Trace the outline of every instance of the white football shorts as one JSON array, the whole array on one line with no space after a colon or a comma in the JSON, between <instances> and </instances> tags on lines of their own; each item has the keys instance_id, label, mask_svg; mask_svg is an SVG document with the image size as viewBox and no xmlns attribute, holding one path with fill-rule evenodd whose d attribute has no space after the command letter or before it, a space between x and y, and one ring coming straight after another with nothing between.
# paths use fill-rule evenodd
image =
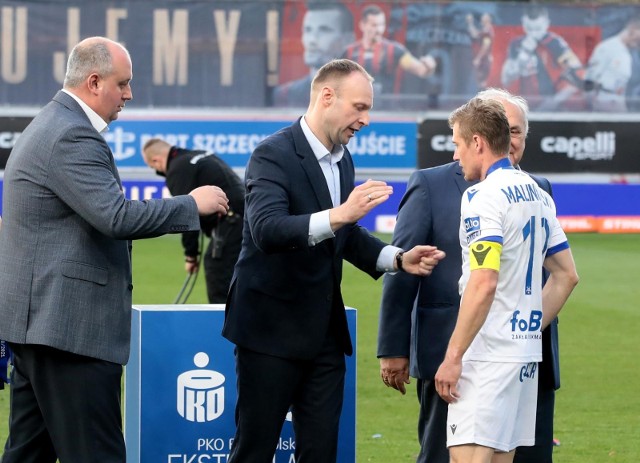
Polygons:
<instances>
[{"instance_id":1,"label":"white football shorts","mask_svg":"<svg viewBox=\"0 0 640 463\"><path fill-rule=\"evenodd\" d=\"M538 377L538 363L501 363L474 361L463 361L461 377L458 384L459 400L448 405L447 432L447 447L466 444L476 444L494 449L498 451L508 452L519 446L532 446L535 442L535 431Z\"/></svg>"}]
</instances>

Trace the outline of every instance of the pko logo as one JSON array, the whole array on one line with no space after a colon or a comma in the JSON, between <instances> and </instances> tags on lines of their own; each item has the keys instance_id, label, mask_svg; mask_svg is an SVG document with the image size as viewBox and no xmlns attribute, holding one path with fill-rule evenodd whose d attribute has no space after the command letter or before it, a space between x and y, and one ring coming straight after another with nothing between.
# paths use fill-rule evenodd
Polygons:
<instances>
[{"instance_id":1,"label":"pko logo","mask_svg":"<svg viewBox=\"0 0 640 463\"><path fill-rule=\"evenodd\" d=\"M531 332L540 331L541 327L542 317L543 316L542 311L536 310L532 310L528 320L518 317L521 312L519 310L515 310L512 317L510 321L511 322L512 332L516 332L516 327L519 332Z\"/></svg>"},{"instance_id":2,"label":"pko logo","mask_svg":"<svg viewBox=\"0 0 640 463\"><path fill-rule=\"evenodd\" d=\"M474 217L464 218L464 224L465 228L467 234L468 233L479 230L480 228L480 219L479 215Z\"/></svg>"},{"instance_id":3,"label":"pko logo","mask_svg":"<svg viewBox=\"0 0 640 463\"><path fill-rule=\"evenodd\" d=\"M199 369L187 371L179 375L177 379L177 412L188 421L201 423L212 421L221 416L224 411L224 388L225 376L218 372L204 369L209 363L209 356L203 352L199 352L194 357L194 363Z\"/></svg>"}]
</instances>

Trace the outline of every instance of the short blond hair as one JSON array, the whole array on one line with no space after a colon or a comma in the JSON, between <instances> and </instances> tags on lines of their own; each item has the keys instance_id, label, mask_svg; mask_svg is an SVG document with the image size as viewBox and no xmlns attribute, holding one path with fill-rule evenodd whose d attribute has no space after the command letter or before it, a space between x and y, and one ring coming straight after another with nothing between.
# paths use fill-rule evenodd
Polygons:
<instances>
[{"instance_id":1,"label":"short blond hair","mask_svg":"<svg viewBox=\"0 0 640 463\"><path fill-rule=\"evenodd\" d=\"M475 134L479 135L486 140L490 148L495 155L504 155L508 154L510 147L510 127L504 107L499 101L490 99L484 99L476 97L452 112L448 121L452 129L457 122L460 135L464 142L469 144Z\"/></svg>"},{"instance_id":2,"label":"short blond hair","mask_svg":"<svg viewBox=\"0 0 640 463\"><path fill-rule=\"evenodd\" d=\"M372 83L374 79L360 64L348 59L334 59L325 64L316 72L311 85L312 90L316 90L328 82L333 81L339 81L355 72L358 72L365 76Z\"/></svg>"}]
</instances>

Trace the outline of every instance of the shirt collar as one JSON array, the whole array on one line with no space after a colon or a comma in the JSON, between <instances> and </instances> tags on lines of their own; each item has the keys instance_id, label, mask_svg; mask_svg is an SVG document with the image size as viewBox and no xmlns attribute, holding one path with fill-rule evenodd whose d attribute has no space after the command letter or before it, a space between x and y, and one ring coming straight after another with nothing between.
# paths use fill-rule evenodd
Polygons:
<instances>
[{"instance_id":1,"label":"shirt collar","mask_svg":"<svg viewBox=\"0 0 640 463\"><path fill-rule=\"evenodd\" d=\"M490 166L487 172L486 176L487 176L493 172L500 169L513 169L513 167L508 157L505 157L500 159Z\"/></svg>"},{"instance_id":2,"label":"shirt collar","mask_svg":"<svg viewBox=\"0 0 640 463\"><path fill-rule=\"evenodd\" d=\"M344 146L340 144L334 146L332 151L330 153L326 148L313 133L308 125L304 116L303 115L300 122L302 130L314 154L318 161L330 154L333 163L337 163L342 159L344 152Z\"/></svg>"},{"instance_id":3,"label":"shirt collar","mask_svg":"<svg viewBox=\"0 0 640 463\"><path fill-rule=\"evenodd\" d=\"M108 124L93 110L81 99L77 96L71 92L65 89L61 90L72 97L81 107L89 119L93 127L100 133L102 133L108 130Z\"/></svg>"}]
</instances>

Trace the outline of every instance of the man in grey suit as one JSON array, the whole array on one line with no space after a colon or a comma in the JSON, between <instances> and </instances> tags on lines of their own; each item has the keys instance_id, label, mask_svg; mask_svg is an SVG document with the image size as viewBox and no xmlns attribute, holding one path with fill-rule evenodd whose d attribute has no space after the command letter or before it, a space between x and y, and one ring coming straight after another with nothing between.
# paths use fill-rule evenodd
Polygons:
<instances>
[{"instance_id":1,"label":"man in grey suit","mask_svg":"<svg viewBox=\"0 0 640 463\"><path fill-rule=\"evenodd\" d=\"M9 435L1 462L6 463L30 463L79 462L124 463L126 459L120 405L122 366L129 358L132 292L130 240L199 229L199 214L227 213L227 199L221 189L211 186L199 188L186 195L166 200L132 201L125 199L113 156L101 134L131 98L132 64L126 48L100 36L81 41L70 54L63 88L25 129L9 157L4 176L3 221L0 239L0 338L9 342L14 354L11 382L11 405Z\"/></svg>"},{"instance_id":2,"label":"man in grey suit","mask_svg":"<svg viewBox=\"0 0 640 463\"><path fill-rule=\"evenodd\" d=\"M428 277L419 278L403 274L386 275L384 280L380 317L378 347L382 377L386 384L404 393L410 376L417 378L417 392L420 405L418 432L421 449L417 459L417 463L449 463L449 453L446 447L447 404L435 391L434 376L443 358L456 321L459 305L458 281L462 273L459 237L461 194L473 183L465 182L457 161L443 166L417 171L411 176L406 193L401 202L392 244L403 248L420 244L432 244L445 252L447 256ZM543 333L543 361L540 365L536 434L536 445L532 447L518 447L514 463L527 462L548 463L552 461L554 392L559 386L557 319ZM501 89L488 89L477 94L480 98L498 100L504 105L511 131L510 160L516 167L523 157L528 129L528 106L525 100ZM541 188L551 194L551 186L547 180L532 176Z\"/></svg>"}]
</instances>

